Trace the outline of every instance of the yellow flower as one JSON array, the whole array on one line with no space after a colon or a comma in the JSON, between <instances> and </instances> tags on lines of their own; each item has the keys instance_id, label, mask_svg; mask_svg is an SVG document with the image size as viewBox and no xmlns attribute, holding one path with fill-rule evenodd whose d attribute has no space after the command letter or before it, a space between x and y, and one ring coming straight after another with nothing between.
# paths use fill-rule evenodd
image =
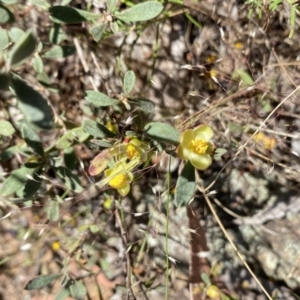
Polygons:
<instances>
[{"instance_id":1,"label":"yellow flower","mask_svg":"<svg viewBox=\"0 0 300 300\"><path fill-rule=\"evenodd\" d=\"M113 168L107 169L104 173L106 177L103 182L104 183L108 182L108 185L117 190L122 196L126 196L130 190L130 185L134 177L131 171L136 165L137 164L128 163L128 164L124 161L118 161L120 162L116 162L115 166Z\"/></svg>"},{"instance_id":2,"label":"yellow flower","mask_svg":"<svg viewBox=\"0 0 300 300\"><path fill-rule=\"evenodd\" d=\"M129 161L134 160L138 160L140 163L146 161L148 157L148 154L150 149L150 145L146 142L141 141L134 137L129 140L129 141L117 144L109 150L110 155L115 156L116 156L116 160L128 159Z\"/></svg>"},{"instance_id":3,"label":"yellow flower","mask_svg":"<svg viewBox=\"0 0 300 300\"><path fill-rule=\"evenodd\" d=\"M263 133L262 132L258 132L253 138L253 140L257 143L261 145L267 150L273 150L275 148L276 144L276 139L271 137L269 137Z\"/></svg>"},{"instance_id":4,"label":"yellow flower","mask_svg":"<svg viewBox=\"0 0 300 300\"><path fill-rule=\"evenodd\" d=\"M215 146L209 142L213 135L213 131L208 125L202 125L192 130L193 129L189 129L183 133L180 138L180 144L177 150L178 156L182 159L189 160L196 169L203 170L207 169L211 165L212 161L211 155Z\"/></svg>"}]
</instances>

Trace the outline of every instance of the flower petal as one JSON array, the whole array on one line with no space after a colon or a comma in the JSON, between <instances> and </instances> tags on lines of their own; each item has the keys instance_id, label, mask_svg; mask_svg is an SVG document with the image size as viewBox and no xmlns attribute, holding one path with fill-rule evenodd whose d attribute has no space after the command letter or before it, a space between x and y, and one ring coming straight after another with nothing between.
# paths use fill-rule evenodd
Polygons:
<instances>
[{"instance_id":1,"label":"flower petal","mask_svg":"<svg viewBox=\"0 0 300 300\"><path fill-rule=\"evenodd\" d=\"M124 187L120 189L118 189L118 192L123 196L125 196L129 193L130 189L130 184L129 184Z\"/></svg>"},{"instance_id":2,"label":"flower petal","mask_svg":"<svg viewBox=\"0 0 300 300\"><path fill-rule=\"evenodd\" d=\"M186 147L183 147L181 144L178 146L177 153L180 159L187 160L189 160L190 154L192 153L190 149Z\"/></svg>"},{"instance_id":3,"label":"flower petal","mask_svg":"<svg viewBox=\"0 0 300 300\"><path fill-rule=\"evenodd\" d=\"M202 125L197 128L193 130L194 135L195 139L202 140L204 140L209 141L212 137L214 134L212 129L207 125Z\"/></svg>"},{"instance_id":4,"label":"flower petal","mask_svg":"<svg viewBox=\"0 0 300 300\"><path fill-rule=\"evenodd\" d=\"M200 155L193 153L190 154L189 159L191 163L196 169L200 170L204 170L208 168L211 164L212 163L212 159L210 155L206 154L202 154Z\"/></svg>"},{"instance_id":5,"label":"flower petal","mask_svg":"<svg viewBox=\"0 0 300 300\"><path fill-rule=\"evenodd\" d=\"M182 144L184 146L188 147L193 139L194 139L194 135L193 130L189 129L185 131L184 131L182 135L180 137L180 144Z\"/></svg>"}]
</instances>

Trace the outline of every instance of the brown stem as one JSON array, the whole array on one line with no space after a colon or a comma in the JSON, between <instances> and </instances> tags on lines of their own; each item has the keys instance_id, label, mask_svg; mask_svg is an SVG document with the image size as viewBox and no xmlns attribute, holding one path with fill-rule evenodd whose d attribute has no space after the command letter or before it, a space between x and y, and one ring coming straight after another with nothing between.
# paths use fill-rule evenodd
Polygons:
<instances>
[{"instance_id":1,"label":"brown stem","mask_svg":"<svg viewBox=\"0 0 300 300\"><path fill-rule=\"evenodd\" d=\"M128 245L127 234L125 227L121 219L120 214L118 208L116 208L116 216L119 227L120 226L123 242L125 246L126 250L126 274L127 272L126 278L127 296L127 300L136 300L136 298L134 295L131 285L131 261L128 249L127 250Z\"/></svg>"},{"instance_id":2,"label":"brown stem","mask_svg":"<svg viewBox=\"0 0 300 300\"><path fill-rule=\"evenodd\" d=\"M190 252L189 275L190 288L191 294L191 298L195 300L198 299L203 299L202 295L196 287L202 282L201 274L204 273L209 275L210 271L210 265L206 257L200 257L201 252L207 252L208 250L205 234L204 230L195 214L190 206L187 207L187 212L189 220L189 228L191 229L190 234Z\"/></svg>"}]
</instances>

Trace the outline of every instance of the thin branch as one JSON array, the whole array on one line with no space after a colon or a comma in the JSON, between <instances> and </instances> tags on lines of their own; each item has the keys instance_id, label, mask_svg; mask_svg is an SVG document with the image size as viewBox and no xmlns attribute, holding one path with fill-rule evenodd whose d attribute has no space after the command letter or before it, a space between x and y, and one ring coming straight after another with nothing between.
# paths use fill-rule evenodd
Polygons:
<instances>
[{"instance_id":1,"label":"thin branch","mask_svg":"<svg viewBox=\"0 0 300 300\"><path fill-rule=\"evenodd\" d=\"M131 261L128 249L128 244L127 233L124 225L121 219L119 210L120 209L116 208L116 218L121 231L122 238L126 249L126 269L127 274L126 277L127 297L128 300L136 300L136 298L134 295L131 285Z\"/></svg>"}]
</instances>

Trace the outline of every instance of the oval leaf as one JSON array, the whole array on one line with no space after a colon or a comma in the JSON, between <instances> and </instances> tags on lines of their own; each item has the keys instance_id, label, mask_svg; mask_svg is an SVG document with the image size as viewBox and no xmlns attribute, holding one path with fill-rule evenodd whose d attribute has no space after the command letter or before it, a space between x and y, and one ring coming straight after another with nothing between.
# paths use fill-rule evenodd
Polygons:
<instances>
[{"instance_id":1,"label":"oval leaf","mask_svg":"<svg viewBox=\"0 0 300 300\"><path fill-rule=\"evenodd\" d=\"M100 41L107 27L107 24L100 24L102 25L96 26L90 29L90 33L91 33L95 41L98 42Z\"/></svg>"},{"instance_id":2,"label":"oval leaf","mask_svg":"<svg viewBox=\"0 0 300 300\"><path fill-rule=\"evenodd\" d=\"M22 136L29 147L34 151L41 156L44 156L44 151L42 143L38 134L31 128L26 124L25 123L22 127Z\"/></svg>"},{"instance_id":3,"label":"oval leaf","mask_svg":"<svg viewBox=\"0 0 300 300\"><path fill-rule=\"evenodd\" d=\"M55 168L54 170L57 175L62 181L67 188L77 193L79 193L83 191L83 189L80 183L79 178L68 169L64 167L60 166L62 167Z\"/></svg>"},{"instance_id":4,"label":"oval leaf","mask_svg":"<svg viewBox=\"0 0 300 300\"><path fill-rule=\"evenodd\" d=\"M24 289L27 290L31 290L40 289L52 283L58 278L62 275L58 274L51 274L49 275L41 275L36 277L32 279L25 285Z\"/></svg>"},{"instance_id":5,"label":"oval leaf","mask_svg":"<svg viewBox=\"0 0 300 300\"><path fill-rule=\"evenodd\" d=\"M59 45L63 40L67 40L68 38L68 37L62 28L60 24L55 23L53 27L51 29L49 35L49 39L51 43Z\"/></svg>"},{"instance_id":6,"label":"oval leaf","mask_svg":"<svg viewBox=\"0 0 300 300\"><path fill-rule=\"evenodd\" d=\"M55 45L48 51L43 55L44 58L53 59L57 59L66 57L72 55L76 52L76 48L72 46L61 46Z\"/></svg>"},{"instance_id":7,"label":"oval leaf","mask_svg":"<svg viewBox=\"0 0 300 300\"><path fill-rule=\"evenodd\" d=\"M14 16L10 10L6 7L0 4L0 24L9 23L13 22L15 20Z\"/></svg>"},{"instance_id":8,"label":"oval leaf","mask_svg":"<svg viewBox=\"0 0 300 300\"><path fill-rule=\"evenodd\" d=\"M14 193L24 186L27 182L29 180L27 176L28 175L32 176L33 173L35 169L31 169L24 167L21 168L13 171L9 177L5 180L2 186L1 193L2 196L7 196Z\"/></svg>"},{"instance_id":9,"label":"oval leaf","mask_svg":"<svg viewBox=\"0 0 300 300\"><path fill-rule=\"evenodd\" d=\"M24 35L25 37L25 32L21 29L17 27L12 27L9 31L8 33L12 41L12 42L17 43L23 36Z\"/></svg>"},{"instance_id":10,"label":"oval leaf","mask_svg":"<svg viewBox=\"0 0 300 300\"><path fill-rule=\"evenodd\" d=\"M49 11L54 22L65 23L70 24L79 23L87 21L90 21L98 19L101 16L99 15L87 12L83 10L62 6L54 6L49 9Z\"/></svg>"},{"instance_id":11,"label":"oval leaf","mask_svg":"<svg viewBox=\"0 0 300 300\"><path fill-rule=\"evenodd\" d=\"M53 221L57 221L59 218L59 202L55 200L51 200L51 201L48 207L47 208L47 216L49 220Z\"/></svg>"},{"instance_id":12,"label":"oval leaf","mask_svg":"<svg viewBox=\"0 0 300 300\"><path fill-rule=\"evenodd\" d=\"M84 120L82 124L83 128L91 135L98 138L114 137L115 135L114 133L109 130L103 125L96 122L92 120Z\"/></svg>"},{"instance_id":13,"label":"oval leaf","mask_svg":"<svg viewBox=\"0 0 300 300\"><path fill-rule=\"evenodd\" d=\"M36 6L43 9L47 9L51 6L50 5L48 2L49 1L43 0L30 0L31 3Z\"/></svg>"},{"instance_id":14,"label":"oval leaf","mask_svg":"<svg viewBox=\"0 0 300 300\"><path fill-rule=\"evenodd\" d=\"M107 0L106 3L108 12L112 13L115 9L117 4L118 0Z\"/></svg>"},{"instance_id":15,"label":"oval leaf","mask_svg":"<svg viewBox=\"0 0 300 300\"><path fill-rule=\"evenodd\" d=\"M121 12L116 12L115 15L117 18L125 22L133 22L144 21L152 19L159 15L162 11L164 6L160 3L156 1L147 1L149 2L140 3L129 8Z\"/></svg>"},{"instance_id":16,"label":"oval leaf","mask_svg":"<svg viewBox=\"0 0 300 300\"><path fill-rule=\"evenodd\" d=\"M110 98L106 95L102 93L94 91L86 91L86 95L85 99L90 103L94 105L94 106L98 108L99 107L111 106L116 104L119 103L119 100L114 99Z\"/></svg>"},{"instance_id":17,"label":"oval leaf","mask_svg":"<svg viewBox=\"0 0 300 300\"><path fill-rule=\"evenodd\" d=\"M138 98L136 99L128 99L128 103L131 105L132 105L138 109L145 112L145 113L149 113L149 114L154 112L155 104L151 101L147 99L144 99Z\"/></svg>"},{"instance_id":18,"label":"oval leaf","mask_svg":"<svg viewBox=\"0 0 300 300\"><path fill-rule=\"evenodd\" d=\"M79 128L75 128L69 131L65 134L57 141L56 146L57 149L64 149L68 148L74 144L76 143L80 143L84 142L89 136L89 132L88 134L82 127L77 127Z\"/></svg>"},{"instance_id":19,"label":"oval leaf","mask_svg":"<svg viewBox=\"0 0 300 300\"><path fill-rule=\"evenodd\" d=\"M89 167L89 169L88 171L91 176L95 176L103 172L106 168L111 158L110 154L109 154L108 150L103 150L105 151L100 152L92 161Z\"/></svg>"},{"instance_id":20,"label":"oval leaf","mask_svg":"<svg viewBox=\"0 0 300 300\"><path fill-rule=\"evenodd\" d=\"M188 161L184 167L178 179L176 184L175 195L175 203L176 207L186 206L191 200L194 196L196 189L195 174L195 170L191 163Z\"/></svg>"},{"instance_id":21,"label":"oval leaf","mask_svg":"<svg viewBox=\"0 0 300 300\"><path fill-rule=\"evenodd\" d=\"M32 176L32 180L30 179L26 182L24 186L16 192L17 196L23 198L29 198L35 195L39 189L41 185L42 181L40 177L41 174L42 176L42 172L41 169L36 172L34 172Z\"/></svg>"},{"instance_id":22,"label":"oval leaf","mask_svg":"<svg viewBox=\"0 0 300 300\"><path fill-rule=\"evenodd\" d=\"M77 300L84 300L87 292L85 285L78 281L76 281L71 285L69 287L70 293L72 297L73 297Z\"/></svg>"},{"instance_id":23,"label":"oval leaf","mask_svg":"<svg viewBox=\"0 0 300 300\"><path fill-rule=\"evenodd\" d=\"M7 30L0 28L0 55L6 47L8 45L9 41Z\"/></svg>"},{"instance_id":24,"label":"oval leaf","mask_svg":"<svg viewBox=\"0 0 300 300\"><path fill-rule=\"evenodd\" d=\"M43 71L43 62L40 56L38 55L36 55L33 60L33 66L36 72L38 73L42 73Z\"/></svg>"},{"instance_id":25,"label":"oval leaf","mask_svg":"<svg viewBox=\"0 0 300 300\"><path fill-rule=\"evenodd\" d=\"M14 67L21 64L22 63L31 55L32 55L35 50L37 42L36 38L33 33L30 30L28 33L23 36L22 37L18 43L14 46L10 55L9 65L13 68Z\"/></svg>"},{"instance_id":26,"label":"oval leaf","mask_svg":"<svg viewBox=\"0 0 300 300\"><path fill-rule=\"evenodd\" d=\"M159 122L151 122L146 125L144 129L145 133L151 138L152 138L157 141L161 141L170 143L176 145L180 144L179 143L180 137L180 131L168 124L163 123Z\"/></svg>"},{"instance_id":27,"label":"oval leaf","mask_svg":"<svg viewBox=\"0 0 300 300\"><path fill-rule=\"evenodd\" d=\"M253 85L254 83L253 79L252 78L249 74L249 73L243 70L239 69L237 71L236 69L232 75L233 79L240 79L242 80L244 85Z\"/></svg>"},{"instance_id":28,"label":"oval leaf","mask_svg":"<svg viewBox=\"0 0 300 300\"><path fill-rule=\"evenodd\" d=\"M132 90L135 84L136 78L135 73L131 70L130 70L125 73L123 85L123 89L125 96L128 96L129 94Z\"/></svg>"},{"instance_id":29,"label":"oval leaf","mask_svg":"<svg viewBox=\"0 0 300 300\"><path fill-rule=\"evenodd\" d=\"M10 122L3 120L4 121L0 121L0 135L6 136L10 136L10 135L14 134L15 130L13 126L12 126Z\"/></svg>"},{"instance_id":30,"label":"oval leaf","mask_svg":"<svg viewBox=\"0 0 300 300\"><path fill-rule=\"evenodd\" d=\"M53 114L51 109L46 100L42 96L42 95L26 84L19 76L13 75L12 78L12 86L14 90L19 101L20 108L28 120L36 126L40 128L40 129L49 130L53 128L54 124Z\"/></svg>"},{"instance_id":31,"label":"oval leaf","mask_svg":"<svg viewBox=\"0 0 300 300\"><path fill-rule=\"evenodd\" d=\"M16 146L13 146L1 151L0 156L0 160L6 161L10 159L17 153L19 149L19 145L14 145Z\"/></svg>"}]
</instances>

